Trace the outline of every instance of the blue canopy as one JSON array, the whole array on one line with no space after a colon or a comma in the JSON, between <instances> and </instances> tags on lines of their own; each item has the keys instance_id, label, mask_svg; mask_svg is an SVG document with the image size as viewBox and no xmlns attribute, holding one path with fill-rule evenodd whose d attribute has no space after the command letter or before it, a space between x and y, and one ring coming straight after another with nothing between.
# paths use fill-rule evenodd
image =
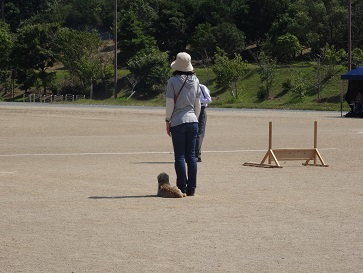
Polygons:
<instances>
[{"instance_id":1,"label":"blue canopy","mask_svg":"<svg viewBox=\"0 0 363 273\"><path fill-rule=\"evenodd\" d=\"M341 80L363 80L363 66L359 67L350 71L345 74L341 75Z\"/></svg>"}]
</instances>

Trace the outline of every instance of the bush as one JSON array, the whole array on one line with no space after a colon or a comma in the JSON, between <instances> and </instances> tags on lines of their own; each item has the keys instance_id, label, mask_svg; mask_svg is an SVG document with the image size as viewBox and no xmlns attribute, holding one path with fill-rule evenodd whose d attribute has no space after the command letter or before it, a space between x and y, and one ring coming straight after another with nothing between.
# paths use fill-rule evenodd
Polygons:
<instances>
[{"instance_id":1,"label":"bush","mask_svg":"<svg viewBox=\"0 0 363 273\"><path fill-rule=\"evenodd\" d=\"M268 97L268 92L265 87L265 86L261 84L259 87L259 89L257 93L257 97L259 101L261 101L265 100L266 97Z\"/></svg>"},{"instance_id":2,"label":"bush","mask_svg":"<svg viewBox=\"0 0 363 273\"><path fill-rule=\"evenodd\" d=\"M154 95L163 92L165 89L166 82L169 77L170 70L168 60L168 56L167 52L162 52L155 48L140 52L130 59L127 64L127 68L134 77L140 79L136 85L134 91L145 94L145 90L151 91Z\"/></svg>"},{"instance_id":3,"label":"bush","mask_svg":"<svg viewBox=\"0 0 363 273\"><path fill-rule=\"evenodd\" d=\"M243 61L241 56L236 53L234 59L230 59L225 52L221 49L217 48L217 53L215 56L215 63L213 67L213 70L216 75L216 81L219 86L225 88L230 88L232 96L237 99L239 94L238 81L245 73L247 66L246 62Z\"/></svg>"},{"instance_id":4,"label":"bush","mask_svg":"<svg viewBox=\"0 0 363 273\"><path fill-rule=\"evenodd\" d=\"M299 53L302 47L301 46L297 37L291 34L287 33L287 34L280 36L277 40L274 49L274 55L278 60L279 61L285 63L291 61L293 61L295 58Z\"/></svg>"},{"instance_id":5,"label":"bush","mask_svg":"<svg viewBox=\"0 0 363 273\"><path fill-rule=\"evenodd\" d=\"M356 48L352 50L352 68L356 68L363 65L363 50L359 48Z\"/></svg>"},{"instance_id":6,"label":"bush","mask_svg":"<svg viewBox=\"0 0 363 273\"><path fill-rule=\"evenodd\" d=\"M292 85L291 79L286 79L288 80L285 80L282 84L283 93L285 94L290 91L291 91L293 87L293 83Z\"/></svg>"}]
</instances>

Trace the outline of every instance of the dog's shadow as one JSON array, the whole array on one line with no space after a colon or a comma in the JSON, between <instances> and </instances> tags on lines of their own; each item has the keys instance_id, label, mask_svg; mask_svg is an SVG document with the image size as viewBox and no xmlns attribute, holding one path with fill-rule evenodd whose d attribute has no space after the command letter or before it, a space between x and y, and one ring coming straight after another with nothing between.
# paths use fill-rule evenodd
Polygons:
<instances>
[{"instance_id":1,"label":"dog's shadow","mask_svg":"<svg viewBox=\"0 0 363 273\"><path fill-rule=\"evenodd\" d=\"M87 198L92 199L131 199L144 198L159 197L156 195L134 195L136 196L131 195L129 196L91 196Z\"/></svg>"}]
</instances>

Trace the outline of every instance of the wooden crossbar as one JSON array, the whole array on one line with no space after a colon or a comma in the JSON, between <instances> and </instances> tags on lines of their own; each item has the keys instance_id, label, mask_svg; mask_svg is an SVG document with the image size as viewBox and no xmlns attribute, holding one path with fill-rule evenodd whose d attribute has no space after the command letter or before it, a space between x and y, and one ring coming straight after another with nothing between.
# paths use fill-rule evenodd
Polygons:
<instances>
[{"instance_id":1,"label":"wooden crossbar","mask_svg":"<svg viewBox=\"0 0 363 273\"><path fill-rule=\"evenodd\" d=\"M246 166L265 167L270 167L281 168L283 167L279 164L279 160L282 161L301 160L305 160L305 163L301 164L307 166L307 165L328 167L325 163L317 148L317 120L314 123L314 148L288 148L272 149L272 122L269 122L269 146L268 150L260 163L256 163L246 162L242 165ZM318 159L321 162L318 165ZM308 162L313 161L313 164ZM265 163L267 159L268 163ZM272 164L273 161L276 164Z\"/></svg>"}]
</instances>

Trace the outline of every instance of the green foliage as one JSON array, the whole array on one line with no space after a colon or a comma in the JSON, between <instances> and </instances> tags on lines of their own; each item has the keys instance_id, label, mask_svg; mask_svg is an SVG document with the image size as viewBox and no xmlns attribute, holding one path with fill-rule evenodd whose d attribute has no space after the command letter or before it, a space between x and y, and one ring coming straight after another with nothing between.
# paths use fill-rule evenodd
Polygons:
<instances>
[{"instance_id":1,"label":"green foliage","mask_svg":"<svg viewBox=\"0 0 363 273\"><path fill-rule=\"evenodd\" d=\"M127 0L122 0L118 2L120 14L120 18L127 16L127 14L131 12L136 15L136 16L141 23L144 29L149 29L153 32L156 30L152 29L157 25L156 21L158 20L159 16L158 12L159 6L163 6L163 10L167 10L169 5L170 5L170 1L163 2L158 0L135 0L131 1ZM108 1L110 0L105 0Z\"/></svg>"},{"instance_id":2,"label":"green foliage","mask_svg":"<svg viewBox=\"0 0 363 273\"><path fill-rule=\"evenodd\" d=\"M291 79L289 78L285 80L282 84L282 93L285 94L293 89L293 85Z\"/></svg>"},{"instance_id":3,"label":"green foliage","mask_svg":"<svg viewBox=\"0 0 363 273\"><path fill-rule=\"evenodd\" d=\"M68 10L68 14L66 16L65 20L67 26L77 26L77 29L85 30L98 28L102 27L103 23L103 18L104 16L103 11L106 10L112 11L112 6L109 2L102 0L71 0L69 5L73 8Z\"/></svg>"},{"instance_id":4,"label":"green foliage","mask_svg":"<svg viewBox=\"0 0 363 273\"><path fill-rule=\"evenodd\" d=\"M343 4L336 0L329 1L319 0L297 0L290 3L284 13L279 16L281 19L274 22L271 33L272 33L277 37L289 33L296 36L302 45L307 48L311 48L314 50L319 50L325 43L332 44L340 48L345 46L344 42L347 25L346 27L347 9L348 5Z\"/></svg>"},{"instance_id":5,"label":"green foliage","mask_svg":"<svg viewBox=\"0 0 363 273\"><path fill-rule=\"evenodd\" d=\"M152 48L156 48L156 40L151 36L146 34L141 23L134 12L129 12L124 15L121 21L120 25L119 36L119 43L120 51L119 56L120 60L120 64L125 65L127 62L129 60L139 52L144 50L148 50Z\"/></svg>"},{"instance_id":6,"label":"green foliage","mask_svg":"<svg viewBox=\"0 0 363 273\"><path fill-rule=\"evenodd\" d=\"M363 66L363 49L357 48L356 48L352 50L352 68L356 68L360 66Z\"/></svg>"},{"instance_id":7,"label":"green foliage","mask_svg":"<svg viewBox=\"0 0 363 273\"><path fill-rule=\"evenodd\" d=\"M353 48L353 52L355 48L358 48L363 49L362 45L363 37L363 30L362 32L363 26L363 1L358 0L352 1L352 36L354 39L352 40ZM360 65L363 65L363 61L362 64Z\"/></svg>"},{"instance_id":8,"label":"green foliage","mask_svg":"<svg viewBox=\"0 0 363 273\"><path fill-rule=\"evenodd\" d=\"M57 42L57 47L58 51L57 51L59 59L65 66L68 69L73 73L72 69L76 61L84 55L92 55L97 53L101 45L101 41L96 32L87 32L74 30L66 28L62 28L59 32Z\"/></svg>"},{"instance_id":9,"label":"green foliage","mask_svg":"<svg viewBox=\"0 0 363 273\"><path fill-rule=\"evenodd\" d=\"M244 41L247 45L259 43L268 35L275 41L279 37L289 33L297 37L302 46L316 50L323 47L325 43L334 45L339 49L346 46L346 41L348 6L344 1L334 0L329 1L321 0L232 0L225 1L215 0L202 0L194 1L188 0L178 1L156 0L118 0L119 19L128 18L129 13L135 14L137 20L140 21L143 34L155 38L160 51L169 51L173 57L175 52L186 47L198 25L209 24L214 28L225 24L231 27L220 27L220 30L235 33L233 26L245 36ZM9 1L3 0L5 21L11 26L11 30L15 31L21 24L26 25L40 23L58 22L67 27L80 30L112 31L114 19L113 15L114 1L106 0L15 0ZM352 1L353 15L352 24L354 48L361 45L362 36L363 1ZM223 46L224 40L218 38L217 45L228 53L228 48Z\"/></svg>"},{"instance_id":10,"label":"green foliage","mask_svg":"<svg viewBox=\"0 0 363 273\"><path fill-rule=\"evenodd\" d=\"M37 17L40 18L43 16L46 17L50 13L52 13L57 8L58 4L58 0L29 0L25 1L21 0L14 0L10 1L4 1L5 21L11 26L12 31L15 31L18 27L27 25L32 24L39 23L39 19L37 22L31 22L29 19ZM46 21L42 23L49 23L52 21ZM52 17L47 17L49 19Z\"/></svg>"},{"instance_id":11,"label":"green foliage","mask_svg":"<svg viewBox=\"0 0 363 273\"><path fill-rule=\"evenodd\" d=\"M236 54L240 54L245 47L245 37L244 33L235 26L235 24L225 22L218 25L213 29L214 34L216 42L216 46L226 52L228 56L232 57Z\"/></svg>"},{"instance_id":12,"label":"green foliage","mask_svg":"<svg viewBox=\"0 0 363 273\"><path fill-rule=\"evenodd\" d=\"M36 70L38 73L38 78L42 81L43 91L45 95L47 86L53 77L48 77L47 69L53 66L56 60L56 55L55 51L56 45L56 39L59 28L58 24L37 24L35 25L27 25L18 29L16 42L13 49L12 54L14 65L17 65L18 70L23 71L23 74L29 74L31 70ZM20 82L25 84L25 82L21 82L21 79L19 79ZM25 77L26 80L28 77Z\"/></svg>"},{"instance_id":13,"label":"green foliage","mask_svg":"<svg viewBox=\"0 0 363 273\"><path fill-rule=\"evenodd\" d=\"M248 1L244 1L244 5L247 6L246 10L246 14L239 16L235 22L239 27L246 35L246 39L249 44L259 43L270 31L272 26L275 21L279 21L282 14L284 14L291 1L289 0L250 0ZM285 33L280 33L278 36Z\"/></svg>"},{"instance_id":14,"label":"green foliage","mask_svg":"<svg viewBox=\"0 0 363 273\"><path fill-rule=\"evenodd\" d=\"M101 45L101 41L96 32L88 32L78 31L64 28L60 30L58 37L58 51L59 59L64 65L66 69L68 69L70 76L76 78L72 81L67 80L68 84L72 83L80 86L82 93L85 94L89 92L89 88L92 83L107 83L112 75L112 62L110 58L102 55L99 49Z\"/></svg>"},{"instance_id":15,"label":"green foliage","mask_svg":"<svg viewBox=\"0 0 363 273\"><path fill-rule=\"evenodd\" d=\"M321 51L323 56L325 56L324 59L324 63L328 65L334 65L341 64L343 60L346 56L346 53L344 49L339 49L339 50L333 45L326 44L325 46Z\"/></svg>"},{"instance_id":16,"label":"green foliage","mask_svg":"<svg viewBox=\"0 0 363 273\"><path fill-rule=\"evenodd\" d=\"M155 29L155 33L154 37L156 38L158 47L161 51L169 51L171 55L175 55L179 52L185 50L186 44L188 37L187 28L188 28L186 20L185 15L182 10L180 3L175 3L172 1L164 1L166 2L158 11L158 18L155 23L154 27Z\"/></svg>"},{"instance_id":17,"label":"green foliage","mask_svg":"<svg viewBox=\"0 0 363 273\"><path fill-rule=\"evenodd\" d=\"M276 56L277 60L284 63L293 61L300 52L302 48L297 37L294 35L288 33L286 34L278 37L273 52L274 50L274 56Z\"/></svg>"},{"instance_id":18,"label":"green foliage","mask_svg":"<svg viewBox=\"0 0 363 273\"><path fill-rule=\"evenodd\" d=\"M208 61L208 59L212 57L216 51L217 47L223 50L227 55L231 57L235 54L240 54L245 46L245 38L244 33L239 30L235 25L230 23L225 22L213 27L208 23L199 24L196 28L195 32L191 35L191 43L192 49L198 53L204 61Z\"/></svg>"},{"instance_id":19,"label":"green foliage","mask_svg":"<svg viewBox=\"0 0 363 273\"><path fill-rule=\"evenodd\" d=\"M257 94L258 99L262 100L267 98L270 96L270 92L274 84L276 61L267 55L262 51L259 55L258 58L258 64L260 68L260 73L259 71L261 83Z\"/></svg>"},{"instance_id":20,"label":"green foliage","mask_svg":"<svg viewBox=\"0 0 363 273\"><path fill-rule=\"evenodd\" d=\"M293 77L292 88L292 92L300 98L302 98L306 96L307 89L308 83L309 85L308 75L304 71L294 68L292 69L293 73Z\"/></svg>"},{"instance_id":21,"label":"green foliage","mask_svg":"<svg viewBox=\"0 0 363 273\"><path fill-rule=\"evenodd\" d=\"M239 21L247 14L248 6L245 0L229 0L225 1L213 0L202 0L200 1L194 1L198 3L195 7L196 13L197 18L203 18L205 22L207 22L213 25L217 25L226 22L235 23L233 22Z\"/></svg>"},{"instance_id":22,"label":"green foliage","mask_svg":"<svg viewBox=\"0 0 363 273\"><path fill-rule=\"evenodd\" d=\"M202 23L197 26L195 31L194 32L191 37L191 46L193 50L201 56L202 60L208 61L214 54L216 49L216 37L214 36L213 29L212 25L208 23Z\"/></svg>"},{"instance_id":23,"label":"green foliage","mask_svg":"<svg viewBox=\"0 0 363 273\"><path fill-rule=\"evenodd\" d=\"M170 70L168 61L168 57L167 53L159 51L158 49L148 49L140 52L130 59L127 65L127 69L132 73L133 77L138 79L137 87L135 87L135 91L144 95L149 91L154 95L163 92L165 87L165 83L168 79Z\"/></svg>"},{"instance_id":24,"label":"green foliage","mask_svg":"<svg viewBox=\"0 0 363 273\"><path fill-rule=\"evenodd\" d=\"M342 63L346 66L347 56L341 50L347 47L348 13L348 6L346 2L338 0L225 0L186 0L178 1L156 0L117 0L118 5L119 41L118 47L120 54L119 65L123 66L141 51L155 49L169 54L169 58L178 52L188 50L191 54L197 68L199 64L208 65L213 61L217 46L223 50L231 60L236 53L249 58L246 48L256 48L258 53L265 37L270 37L270 48L261 48L269 55L285 63L293 64L298 53L298 42L301 47L299 59L309 60L315 63L301 88L295 88L294 77L290 77L294 89L286 95L307 98L313 93L323 97L325 85L333 79ZM75 42L69 40L65 46L70 54L54 49L53 40L57 40L57 33L48 35L46 30L42 38L33 33L23 40L23 30L32 26L45 24L44 30L50 22L58 22L60 26L90 32L96 30L99 36L111 38L114 24L114 1L106 0L4 0L4 21L10 25L10 34L1 27L0 55L0 66L7 69L11 64L18 67L17 85L21 84L24 89L41 84L44 90L52 84L51 70L54 63L61 60L74 77L68 79L85 93L89 87L91 73L93 80L100 84L107 83L111 74L111 60L102 58L101 55L112 55L108 53L102 54L97 50L87 54L88 46L80 36L74 35ZM363 33L363 1L352 0L352 17L353 67L362 65L361 56ZM275 78L276 83L269 87L267 79L268 70L260 69L263 73L254 89L254 100L258 91L263 99L260 103L267 103L265 98L273 98L276 89L283 85ZM10 59L8 53L10 36L22 42L9 46L14 49ZM144 83L140 82L136 85L138 92L151 92L143 87ZM1 83L3 88L10 72L3 70L1 77L5 83ZM236 82L244 89L249 89L240 78ZM208 71L207 80L213 84L215 80ZM249 95L244 92L234 103ZM40 62L40 56L48 56L47 61ZM234 93L239 88L228 86ZM75 59L67 62L64 58L66 54L68 60ZM79 51L75 50L78 41ZM62 52L60 60L57 54ZM330 48L324 48L327 43Z\"/></svg>"},{"instance_id":25,"label":"green foliage","mask_svg":"<svg viewBox=\"0 0 363 273\"><path fill-rule=\"evenodd\" d=\"M342 63L343 58L347 55L343 49L336 50L335 46L329 46L327 43L324 48L320 49L320 53L316 54L313 66L314 75L312 83L313 90L314 89L318 99L320 99L321 95L321 91L322 87L326 81L336 75L338 71L338 65Z\"/></svg>"},{"instance_id":26,"label":"green foliage","mask_svg":"<svg viewBox=\"0 0 363 273\"><path fill-rule=\"evenodd\" d=\"M21 83L20 89L24 90L25 92L29 91L29 89L37 84L37 78L38 78L37 74L34 69L20 69L18 70L17 71L17 82L20 83Z\"/></svg>"},{"instance_id":27,"label":"green foliage","mask_svg":"<svg viewBox=\"0 0 363 273\"><path fill-rule=\"evenodd\" d=\"M237 99L239 94L238 81L243 75L245 73L247 65L242 59L241 55L235 54L234 59L229 59L226 53L221 49L217 47L217 52L215 56L215 63L213 66L213 70L216 75L216 81L218 85L225 88L229 87L231 91L232 96Z\"/></svg>"},{"instance_id":28,"label":"green foliage","mask_svg":"<svg viewBox=\"0 0 363 273\"><path fill-rule=\"evenodd\" d=\"M0 21L0 71L5 70L9 68L10 60L10 54L13 47L13 36L10 32L9 27L8 25Z\"/></svg>"}]
</instances>

